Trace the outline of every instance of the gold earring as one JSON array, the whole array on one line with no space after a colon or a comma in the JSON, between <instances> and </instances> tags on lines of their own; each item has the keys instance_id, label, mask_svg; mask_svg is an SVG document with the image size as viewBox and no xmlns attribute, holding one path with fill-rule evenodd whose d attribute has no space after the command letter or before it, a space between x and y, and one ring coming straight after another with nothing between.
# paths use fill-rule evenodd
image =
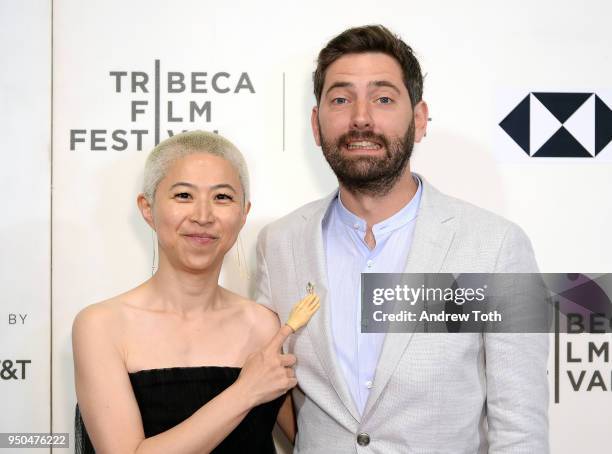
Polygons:
<instances>
[{"instance_id":1,"label":"gold earring","mask_svg":"<svg viewBox=\"0 0 612 454\"><path fill-rule=\"evenodd\" d=\"M153 276L154 275L156 270L157 248L155 231L152 231L152 247L153 251L152 258L152 272L151 276Z\"/></svg>"}]
</instances>

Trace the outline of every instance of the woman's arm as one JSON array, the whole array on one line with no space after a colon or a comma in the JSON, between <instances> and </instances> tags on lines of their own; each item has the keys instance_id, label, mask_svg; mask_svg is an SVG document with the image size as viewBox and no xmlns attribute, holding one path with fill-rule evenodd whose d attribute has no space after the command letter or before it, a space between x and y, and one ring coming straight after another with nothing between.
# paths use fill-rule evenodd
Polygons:
<instances>
[{"instance_id":1,"label":"woman's arm","mask_svg":"<svg viewBox=\"0 0 612 454\"><path fill-rule=\"evenodd\" d=\"M280 322L277 314L268 309L264 306L259 306L261 312L262 320L267 319L269 323L261 323L257 326L266 326L269 331L268 335L272 337L274 330L281 333L287 337L292 333L296 331L306 324L318 309L320 305L318 296L314 294L309 294L294 306L286 323L279 328ZM277 423L290 442L294 445L297 428L291 393L287 393L286 397L281 407L277 416Z\"/></svg>"},{"instance_id":2,"label":"woman's arm","mask_svg":"<svg viewBox=\"0 0 612 454\"><path fill-rule=\"evenodd\" d=\"M297 430L296 420L293 405L292 397L290 391L286 396L286 397L278 413L277 422L282 431L291 443L291 444L295 444L295 437Z\"/></svg>"},{"instance_id":3,"label":"woman's arm","mask_svg":"<svg viewBox=\"0 0 612 454\"><path fill-rule=\"evenodd\" d=\"M114 324L107 308L93 306L81 312L75 320L73 327L73 344L76 392L82 416L97 454L164 454L169 453L184 454L208 452L218 445L240 422L252 407L280 396L297 383L290 367L295 363L295 356L280 354L280 347L286 336L279 332L263 350L249 356L237 381L181 423L169 430L153 437L145 439L139 410L124 362L125 355L118 341L120 334L112 331L121 329Z\"/></svg>"}]
</instances>

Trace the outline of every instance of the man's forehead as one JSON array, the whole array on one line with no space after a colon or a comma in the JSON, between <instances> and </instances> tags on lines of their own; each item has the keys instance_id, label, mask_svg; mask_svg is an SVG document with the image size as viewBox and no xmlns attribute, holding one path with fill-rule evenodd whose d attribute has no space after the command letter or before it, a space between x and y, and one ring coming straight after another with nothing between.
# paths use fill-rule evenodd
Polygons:
<instances>
[{"instance_id":1,"label":"man's forehead","mask_svg":"<svg viewBox=\"0 0 612 454\"><path fill-rule=\"evenodd\" d=\"M342 80L349 82L356 81L368 83L373 81L384 80L395 81L399 83L403 81L403 76L401 68L398 62L392 57L383 53L361 53L357 54L350 54L342 56L328 67L325 78L325 85Z\"/></svg>"}]
</instances>

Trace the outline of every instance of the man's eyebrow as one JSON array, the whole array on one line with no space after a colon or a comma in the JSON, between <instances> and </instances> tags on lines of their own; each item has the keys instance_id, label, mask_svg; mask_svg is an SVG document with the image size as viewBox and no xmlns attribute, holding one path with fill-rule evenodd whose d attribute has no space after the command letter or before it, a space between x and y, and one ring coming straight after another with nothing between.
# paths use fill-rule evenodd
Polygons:
<instances>
[{"instance_id":1,"label":"man's eyebrow","mask_svg":"<svg viewBox=\"0 0 612 454\"><path fill-rule=\"evenodd\" d=\"M399 88L394 84L393 83L386 80L377 80L368 83L369 86L380 87L387 87L392 89L398 93L398 94L402 94Z\"/></svg>"},{"instance_id":2,"label":"man's eyebrow","mask_svg":"<svg viewBox=\"0 0 612 454\"><path fill-rule=\"evenodd\" d=\"M350 82L342 81L339 81L335 82L326 90L325 95L329 94L330 91L334 89L339 88L354 87L354 84Z\"/></svg>"},{"instance_id":3,"label":"man's eyebrow","mask_svg":"<svg viewBox=\"0 0 612 454\"><path fill-rule=\"evenodd\" d=\"M389 81L385 80L376 80L368 83L368 87L386 87L390 88L399 94L401 94L400 89L396 85ZM330 85L326 90L325 95L329 94L330 91L337 88L346 88L346 87L350 88L354 87L354 83L343 81L337 81Z\"/></svg>"}]
</instances>

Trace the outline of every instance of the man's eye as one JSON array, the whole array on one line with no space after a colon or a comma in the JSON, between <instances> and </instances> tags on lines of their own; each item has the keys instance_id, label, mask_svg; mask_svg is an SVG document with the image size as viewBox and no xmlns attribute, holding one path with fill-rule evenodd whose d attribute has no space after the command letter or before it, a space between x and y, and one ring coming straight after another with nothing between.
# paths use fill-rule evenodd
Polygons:
<instances>
[{"instance_id":1,"label":"man's eye","mask_svg":"<svg viewBox=\"0 0 612 454\"><path fill-rule=\"evenodd\" d=\"M331 100L332 104L341 105L341 104L345 104L349 101L346 98L338 97Z\"/></svg>"},{"instance_id":2,"label":"man's eye","mask_svg":"<svg viewBox=\"0 0 612 454\"><path fill-rule=\"evenodd\" d=\"M185 200L191 199L191 195L190 194L185 192L180 192L182 193L176 193L174 197L178 199Z\"/></svg>"},{"instance_id":3,"label":"man's eye","mask_svg":"<svg viewBox=\"0 0 612 454\"><path fill-rule=\"evenodd\" d=\"M234 200L233 196L229 195L231 194L220 193L215 196L216 199L219 200L229 201Z\"/></svg>"},{"instance_id":4,"label":"man's eye","mask_svg":"<svg viewBox=\"0 0 612 454\"><path fill-rule=\"evenodd\" d=\"M382 104L389 104L393 102L391 98L384 96L379 98L378 97L378 101Z\"/></svg>"}]
</instances>

